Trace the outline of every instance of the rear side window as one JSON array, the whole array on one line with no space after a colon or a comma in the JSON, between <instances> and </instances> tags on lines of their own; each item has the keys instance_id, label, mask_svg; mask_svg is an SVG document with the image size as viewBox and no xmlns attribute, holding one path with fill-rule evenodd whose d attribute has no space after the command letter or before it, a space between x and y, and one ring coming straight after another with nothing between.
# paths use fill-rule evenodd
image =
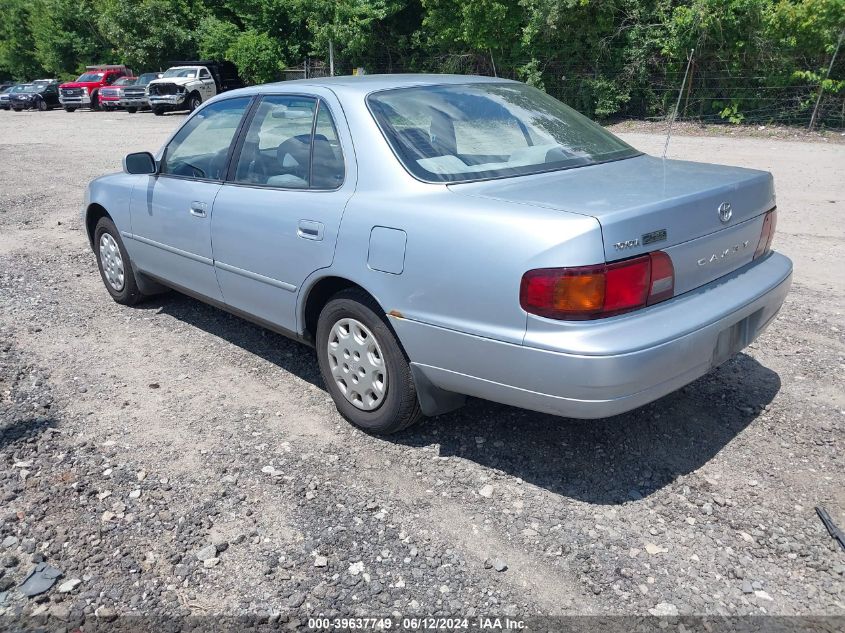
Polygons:
<instances>
[{"instance_id":1,"label":"rear side window","mask_svg":"<svg viewBox=\"0 0 845 633\"><path fill-rule=\"evenodd\" d=\"M222 180L230 147L241 120L250 102L250 96L225 100L207 106L194 115L179 131L166 148L161 165L161 173L203 179Z\"/></svg>"},{"instance_id":2,"label":"rear side window","mask_svg":"<svg viewBox=\"0 0 845 633\"><path fill-rule=\"evenodd\" d=\"M344 162L334 123L329 112L322 103L313 98L296 96L269 96L262 99L248 128L235 168L234 181L238 183L292 189L333 189L342 185L344 174Z\"/></svg>"},{"instance_id":3,"label":"rear side window","mask_svg":"<svg viewBox=\"0 0 845 633\"><path fill-rule=\"evenodd\" d=\"M345 165L335 125L328 109L321 100L319 107L315 127L313 146L312 171L312 187L320 189L333 189L339 187L344 180Z\"/></svg>"}]
</instances>

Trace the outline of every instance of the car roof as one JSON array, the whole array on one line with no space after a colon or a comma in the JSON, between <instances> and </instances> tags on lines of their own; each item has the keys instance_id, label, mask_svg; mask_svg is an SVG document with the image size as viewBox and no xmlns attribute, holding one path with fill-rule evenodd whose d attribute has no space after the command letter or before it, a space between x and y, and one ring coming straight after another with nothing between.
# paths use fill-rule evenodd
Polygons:
<instances>
[{"instance_id":1,"label":"car roof","mask_svg":"<svg viewBox=\"0 0 845 633\"><path fill-rule=\"evenodd\" d=\"M421 74L379 74L354 76L352 75L284 81L245 88L238 91L243 94L277 92L281 87L286 92L294 92L302 88L327 88L346 93L357 93L363 95L378 91L398 88L487 83L518 83L510 80L487 76L439 74Z\"/></svg>"}]
</instances>

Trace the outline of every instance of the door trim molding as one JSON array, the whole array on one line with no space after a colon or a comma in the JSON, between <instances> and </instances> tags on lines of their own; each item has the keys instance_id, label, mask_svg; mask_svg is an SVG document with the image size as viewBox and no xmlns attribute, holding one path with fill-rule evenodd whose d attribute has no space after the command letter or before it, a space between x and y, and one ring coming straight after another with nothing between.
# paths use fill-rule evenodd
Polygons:
<instances>
[{"instance_id":1,"label":"door trim molding","mask_svg":"<svg viewBox=\"0 0 845 633\"><path fill-rule=\"evenodd\" d=\"M150 246L156 247L160 249L210 266L215 265L212 259L171 246L137 235L130 234L126 232L121 232L122 236L135 240Z\"/></svg>"},{"instance_id":2,"label":"door trim molding","mask_svg":"<svg viewBox=\"0 0 845 633\"><path fill-rule=\"evenodd\" d=\"M297 286L292 284L233 266L219 261L215 261L214 266L224 271L239 275L252 280L261 282L290 292L296 292Z\"/></svg>"}]
</instances>

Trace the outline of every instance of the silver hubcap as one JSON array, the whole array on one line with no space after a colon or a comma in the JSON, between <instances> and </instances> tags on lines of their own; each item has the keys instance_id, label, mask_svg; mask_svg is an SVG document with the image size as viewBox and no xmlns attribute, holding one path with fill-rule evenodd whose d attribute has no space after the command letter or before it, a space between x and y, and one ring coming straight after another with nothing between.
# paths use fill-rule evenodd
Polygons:
<instances>
[{"instance_id":1,"label":"silver hubcap","mask_svg":"<svg viewBox=\"0 0 845 633\"><path fill-rule=\"evenodd\" d=\"M335 323L329 334L327 348L329 363L332 375L340 391L349 402L361 410L370 411L379 407L386 396L388 384L388 376L387 367L379 344L372 332L363 324L355 319L345 318Z\"/></svg>"},{"instance_id":2,"label":"silver hubcap","mask_svg":"<svg viewBox=\"0 0 845 633\"><path fill-rule=\"evenodd\" d=\"M100 239L99 250L101 264L107 281L114 290L120 292L124 286L124 266L118 245L115 239L108 233L103 233Z\"/></svg>"}]
</instances>

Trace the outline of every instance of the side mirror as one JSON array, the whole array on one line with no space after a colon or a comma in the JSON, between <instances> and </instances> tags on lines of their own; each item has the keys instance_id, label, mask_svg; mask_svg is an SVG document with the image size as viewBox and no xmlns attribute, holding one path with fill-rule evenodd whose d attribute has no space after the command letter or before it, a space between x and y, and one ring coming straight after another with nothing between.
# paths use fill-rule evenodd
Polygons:
<instances>
[{"instance_id":1,"label":"side mirror","mask_svg":"<svg viewBox=\"0 0 845 633\"><path fill-rule=\"evenodd\" d=\"M126 155L123 160L123 168L126 173L138 175L145 174L151 175L156 173L157 169L154 157L150 152L138 152Z\"/></svg>"}]
</instances>

